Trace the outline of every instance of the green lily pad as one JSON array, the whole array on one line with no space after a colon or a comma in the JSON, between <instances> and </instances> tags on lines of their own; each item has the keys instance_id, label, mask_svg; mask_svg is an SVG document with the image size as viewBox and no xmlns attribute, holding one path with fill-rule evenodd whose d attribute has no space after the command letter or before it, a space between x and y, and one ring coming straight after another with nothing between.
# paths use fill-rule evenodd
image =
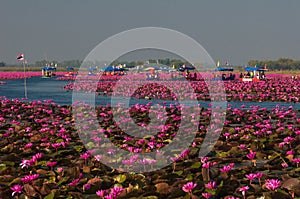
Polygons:
<instances>
[{"instance_id":1,"label":"green lily pad","mask_svg":"<svg viewBox=\"0 0 300 199\"><path fill-rule=\"evenodd\" d=\"M44 197L44 199L53 199L55 195L53 192Z\"/></svg>"},{"instance_id":2,"label":"green lily pad","mask_svg":"<svg viewBox=\"0 0 300 199\"><path fill-rule=\"evenodd\" d=\"M113 179L119 183L123 183L126 179L126 175L121 174L117 176Z\"/></svg>"},{"instance_id":3,"label":"green lily pad","mask_svg":"<svg viewBox=\"0 0 300 199\"><path fill-rule=\"evenodd\" d=\"M200 168L201 164L200 162L197 162L193 163L194 164L190 167L194 169Z\"/></svg>"},{"instance_id":4,"label":"green lily pad","mask_svg":"<svg viewBox=\"0 0 300 199\"><path fill-rule=\"evenodd\" d=\"M64 177L64 178L60 180L57 184L60 185L68 181L69 177Z\"/></svg>"},{"instance_id":5,"label":"green lily pad","mask_svg":"<svg viewBox=\"0 0 300 199\"><path fill-rule=\"evenodd\" d=\"M7 166L6 165L6 164L0 164L0 171Z\"/></svg>"},{"instance_id":6,"label":"green lily pad","mask_svg":"<svg viewBox=\"0 0 300 199\"><path fill-rule=\"evenodd\" d=\"M174 174L181 175L183 174L183 171L181 170L179 171L173 172Z\"/></svg>"},{"instance_id":7,"label":"green lily pad","mask_svg":"<svg viewBox=\"0 0 300 199\"><path fill-rule=\"evenodd\" d=\"M14 166L15 164L15 162L8 161L4 161L3 164L9 166Z\"/></svg>"}]
</instances>

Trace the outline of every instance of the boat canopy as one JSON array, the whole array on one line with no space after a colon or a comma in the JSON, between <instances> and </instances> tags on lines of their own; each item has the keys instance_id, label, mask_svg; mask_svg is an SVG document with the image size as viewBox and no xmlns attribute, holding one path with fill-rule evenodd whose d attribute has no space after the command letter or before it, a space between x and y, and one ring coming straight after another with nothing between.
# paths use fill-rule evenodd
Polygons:
<instances>
[{"instance_id":1,"label":"boat canopy","mask_svg":"<svg viewBox=\"0 0 300 199\"><path fill-rule=\"evenodd\" d=\"M56 71L56 68L54 67L48 67L46 66L42 68L42 70L47 71Z\"/></svg>"},{"instance_id":2,"label":"boat canopy","mask_svg":"<svg viewBox=\"0 0 300 199\"><path fill-rule=\"evenodd\" d=\"M254 67L245 67L245 70L248 71L258 71L258 68Z\"/></svg>"},{"instance_id":3,"label":"boat canopy","mask_svg":"<svg viewBox=\"0 0 300 199\"><path fill-rule=\"evenodd\" d=\"M249 67L245 67L245 70L248 71L267 71L267 69L263 68Z\"/></svg>"},{"instance_id":4,"label":"boat canopy","mask_svg":"<svg viewBox=\"0 0 300 199\"><path fill-rule=\"evenodd\" d=\"M74 71L74 67L70 66L67 66L66 70L69 71Z\"/></svg>"},{"instance_id":5,"label":"boat canopy","mask_svg":"<svg viewBox=\"0 0 300 199\"><path fill-rule=\"evenodd\" d=\"M94 67L90 67L89 69L88 67L88 71L96 71L98 69Z\"/></svg>"},{"instance_id":6,"label":"boat canopy","mask_svg":"<svg viewBox=\"0 0 300 199\"><path fill-rule=\"evenodd\" d=\"M184 72L186 70L194 70L195 68L195 67L191 65L190 66L186 66L184 65L178 68L180 69L178 69L179 71Z\"/></svg>"},{"instance_id":7,"label":"boat canopy","mask_svg":"<svg viewBox=\"0 0 300 199\"><path fill-rule=\"evenodd\" d=\"M232 71L235 69L231 68L226 67L228 68L222 67L217 67L216 70L219 71Z\"/></svg>"}]
</instances>

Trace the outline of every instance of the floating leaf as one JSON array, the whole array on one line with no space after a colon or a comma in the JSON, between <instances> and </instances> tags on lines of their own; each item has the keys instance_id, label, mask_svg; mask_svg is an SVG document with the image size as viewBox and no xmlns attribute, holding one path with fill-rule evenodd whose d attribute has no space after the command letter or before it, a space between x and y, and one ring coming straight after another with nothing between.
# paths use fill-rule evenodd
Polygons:
<instances>
[{"instance_id":1,"label":"floating leaf","mask_svg":"<svg viewBox=\"0 0 300 199\"><path fill-rule=\"evenodd\" d=\"M8 161L4 161L3 164L9 166L14 166L15 164L15 162Z\"/></svg>"},{"instance_id":2,"label":"floating leaf","mask_svg":"<svg viewBox=\"0 0 300 199\"><path fill-rule=\"evenodd\" d=\"M200 168L201 164L200 162L197 162L193 163L194 164L190 167L194 169Z\"/></svg>"},{"instance_id":3,"label":"floating leaf","mask_svg":"<svg viewBox=\"0 0 300 199\"><path fill-rule=\"evenodd\" d=\"M56 177L54 176L49 176L49 178L48 182L51 183L53 182L54 184L56 180Z\"/></svg>"},{"instance_id":4,"label":"floating leaf","mask_svg":"<svg viewBox=\"0 0 300 199\"><path fill-rule=\"evenodd\" d=\"M74 146L74 149L78 152L80 153L80 151L81 153L84 147L82 146L76 145L78 146Z\"/></svg>"},{"instance_id":5,"label":"floating leaf","mask_svg":"<svg viewBox=\"0 0 300 199\"><path fill-rule=\"evenodd\" d=\"M188 181L192 181L193 180L193 176L190 174L188 174L186 178Z\"/></svg>"},{"instance_id":6,"label":"floating leaf","mask_svg":"<svg viewBox=\"0 0 300 199\"><path fill-rule=\"evenodd\" d=\"M44 199L53 199L55 195L53 192L44 197Z\"/></svg>"},{"instance_id":7,"label":"floating leaf","mask_svg":"<svg viewBox=\"0 0 300 199\"><path fill-rule=\"evenodd\" d=\"M228 152L218 152L217 155L219 157L226 157L228 154Z\"/></svg>"},{"instance_id":8,"label":"floating leaf","mask_svg":"<svg viewBox=\"0 0 300 199\"><path fill-rule=\"evenodd\" d=\"M11 181L8 185L11 186L13 184L19 184L21 182L20 178L15 178L15 179Z\"/></svg>"},{"instance_id":9,"label":"floating leaf","mask_svg":"<svg viewBox=\"0 0 300 199\"><path fill-rule=\"evenodd\" d=\"M114 178L116 182L117 181L119 183L123 183L126 179L126 175L121 174L119 175Z\"/></svg>"},{"instance_id":10,"label":"floating leaf","mask_svg":"<svg viewBox=\"0 0 300 199\"><path fill-rule=\"evenodd\" d=\"M69 177L65 177L56 184L60 185L68 181Z\"/></svg>"},{"instance_id":11,"label":"floating leaf","mask_svg":"<svg viewBox=\"0 0 300 199\"><path fill-rule=\"evenodd\" d=\"M57 138L56 143L60 143L65 141L62 139L58 139Z\"/></svg>"},{"instance_id":12,"label":"floating leaf","mask_svg":"<svg viewBox=\"0 0 300 199\"><path fill-rule=\"evenodd\" d=\"M181 170L179 171L173 172L174 174L181 175L183 174L183 171Z\"/></svg>"},{"instance_id":13,"label":"floating leaf","mask_svg":"<svg viewBox=\"0 0 300 199\"><path fill-rule=\"evenodd\" d=\"M6 165L6 164L0 164L0 171L7 166Z\"/></svg>"},{"instance_id":14,"label":"floating leaf","mask_svg":"<svg viewBox=\"0 0 300 199\"><path fill-rule=\"evenodd\" d=\"M94 148L95 144L92 142L88 142L86 145L87 148L89 149Z\"/></svg>"}]
</instances>

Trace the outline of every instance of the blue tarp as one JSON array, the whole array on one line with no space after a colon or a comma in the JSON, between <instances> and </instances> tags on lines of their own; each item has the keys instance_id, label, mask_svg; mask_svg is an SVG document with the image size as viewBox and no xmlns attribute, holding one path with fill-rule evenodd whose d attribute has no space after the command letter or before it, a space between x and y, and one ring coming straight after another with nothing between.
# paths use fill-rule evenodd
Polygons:
<instances>
[{"instance_id":1,"label":"blue tarp","mask_svg":"<svg viewBox=\"0 0 300 199\"><path fill-rule=\"evenodd\" d=\"M66 69L68 70L66 71L74 71L74 68L70 66L69 65Z\"/></svg>"},{"instance_id":2,"label":"blue tarp","mask_svg":"<svg viewBox=\"0 0 300 199\"><path fill-rule=\"evenodd\" d=\"M98 69L94 67L91 67L87 70L92 71L96 71Z\"/></svg>"},{"instance_id":3,"label":"blue tarp","mask_svg":"<svg viewBox=\"0 0 300 199\"><path fill-rule=\"evenodd\" d=\"M105 71L114 71L114 68L112 66L108 66L108 67L103 70Z\"/></svg>"},{"instance_id":4,"label":"blue tarp","mask_svg":"<svg viewBox=\"0 0 300 199\"><path fill-rule=\"evenodd\" d=\"M231 68L217 67L216 70L219 71L232 71L235 69Z\"/></svg>"},{"instance_id":5,"label":"blue tarp","mask_svg":"<svg viewBox=\"0 0 300 199\"><path fill-rule=\"evenodd\" d=\"M262 68L250 67L246 67L245 70L248 71L267 71L267 69Z\"/></svg>"},{"instance_id":6,"label":"blue tarp","mask_svg":"<svg viewBox=\"0 0 300 199\"><path fill-rule=\"evenodd\" d=\"M43 67L42 70L49 71L55 71L57 69L54 67Z\"/></svg>"},{"instance_id":7,"label":"blue tarp","mask_svg":"<svg viewBox=\"0 0 300 199\"><path fill-rule=\"evenodd\" d=\"M178 71L179 69L179 71L184 72L186 70L194 70L195 68L195 67L191 65L192 66L183 66L179 67Z\"/></svg>"},{"instance_id":8,"label":"blue tarp","mask_svg":"<svg viewBox=\"0 0 300 199\"><path fill-rule=\"evenodd\" d=\"M248 71L258 71L258 68L252 67L245 67L245 70Z\"/></svg>"},{"instance_id":9,"label":"blue tarp","mask_svg":"<svg viewBox=\"0 0 300 199\"><path fill-rule=\"evenodd\" d=\"M114 71L126 71L126 69L124 68L114 68L111 66L108 67L103 70L106 71L111 72Z\"/></svg>"}]
</instances>

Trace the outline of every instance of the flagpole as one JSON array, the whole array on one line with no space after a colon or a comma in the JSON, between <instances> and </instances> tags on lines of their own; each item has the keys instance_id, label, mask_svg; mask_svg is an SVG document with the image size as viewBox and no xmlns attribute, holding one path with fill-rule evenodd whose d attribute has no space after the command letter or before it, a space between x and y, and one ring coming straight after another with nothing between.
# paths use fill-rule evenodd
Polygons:
<instances>
[{"instance_id":1,"label":"flagpole","mask_svg":"<svg viewBox=\"0 0 300 199\"><path fill-rule=\"evenodd\" d=\"M23 61L24 76L24 90L25 98L27 98L27 90L26 79L26 75L25 62L25 57Z\"/></svg>"}]
</instances>

